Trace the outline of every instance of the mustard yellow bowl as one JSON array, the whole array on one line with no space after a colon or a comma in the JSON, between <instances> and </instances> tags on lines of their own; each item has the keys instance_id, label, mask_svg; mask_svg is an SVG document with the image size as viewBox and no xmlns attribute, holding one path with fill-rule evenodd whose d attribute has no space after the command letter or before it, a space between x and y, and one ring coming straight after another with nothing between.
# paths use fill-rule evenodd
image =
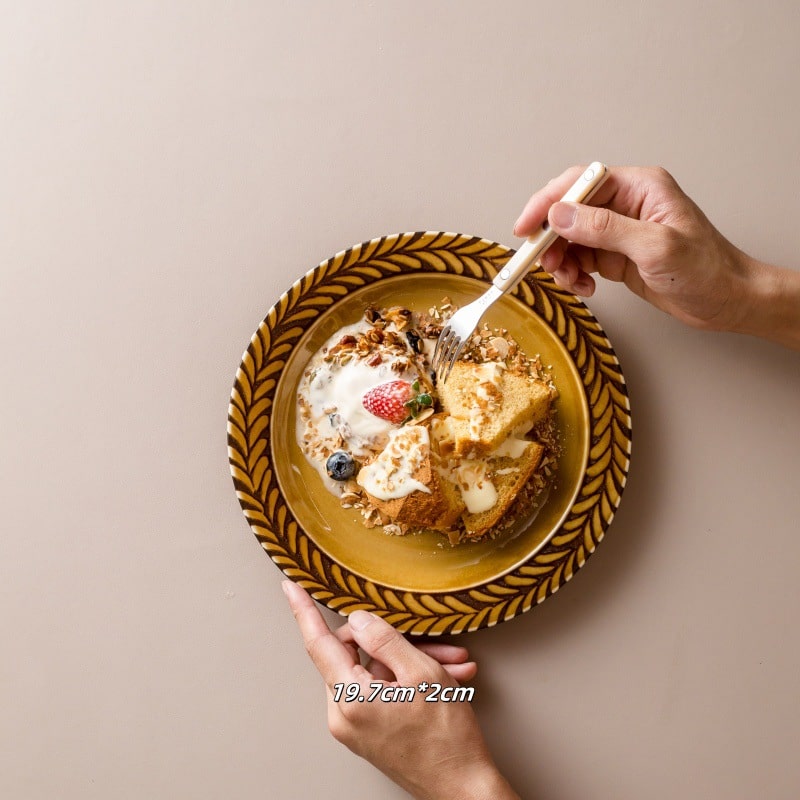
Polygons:
<instances>
[{"instance_id":1,"label":"mustard yellow bowl","mask_svg":"<svg viewBox=\"0 0 800 800\"><path fill-rule=\"evenodd\" d=\"M228 413L228 453L235 489L246 518L262 546L285 575L302 585L318 600L345 615L356 609L369 609L406 633L430 635L471 631L513 618L550 596L581 567L603 537L618 507L629 469L631 426L629 401L617 356L598 322L579 299L558 287L542 270L532 271L517 288L492 306L484 320L492 327L506 327L528 354L540 354L560 392L556 405L562 450L554 484L535 517L494 540L451 547L441 535L389 536L378 529L365 529L358 511L342 509L301 453L295 438L296 392L302 372L313 353L341 327L360 320L366 306L402 305L421 310L440 303L445 296L460 306L477 297L514 252L509 247L482 239L454 233L420 232L391 235L356 245L319 264L282 295L256 330L237 370Z\"/></svg>"}]
</instances>

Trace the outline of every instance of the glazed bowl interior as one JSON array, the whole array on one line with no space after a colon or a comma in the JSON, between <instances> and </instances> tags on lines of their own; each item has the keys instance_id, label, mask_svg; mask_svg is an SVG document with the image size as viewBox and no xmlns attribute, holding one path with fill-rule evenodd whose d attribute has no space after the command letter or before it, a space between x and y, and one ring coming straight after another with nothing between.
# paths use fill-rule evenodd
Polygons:
<instances>
[{"instance_id":1,"label":"glazed bowl interior","mask_svg":"<svg viewBox=\"0 0 800 800\"><path fill-rule=\"evenodd\" d=\"M485 290L486 282L452 274L406 275L382 279L335 301L306 331L284 367L276 391L270 428L271 458L283 498L300 526L323 552L352 573L395 590L427 593L464 590L494 580L526 562L544 546L560 526L571 507L582 484L588 456L590 436L589 413L581 378L563 343L532 309L513 297L506 295L490 308L483 320L493 328L506 328L528 355L540 354L560 394L555 404L562 452L554 484L534 515L493 540L451 546L441 534L432 532L403 536L386 535L381 528L366 529L358 509L343 509L336 498L325 489L315 469L307 462L296 441L296 401L298 385L310 357L339 329L360 319L367 306L385 307L400 305L416 310L425 310L447 299L464 306Z\"/></svg>"}]
</instances>

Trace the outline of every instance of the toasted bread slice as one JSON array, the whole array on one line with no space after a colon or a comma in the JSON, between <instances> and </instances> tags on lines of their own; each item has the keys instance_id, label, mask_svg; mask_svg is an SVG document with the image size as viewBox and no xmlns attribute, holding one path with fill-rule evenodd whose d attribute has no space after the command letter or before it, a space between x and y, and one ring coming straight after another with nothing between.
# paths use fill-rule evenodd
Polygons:
<instances>
[{"instance_id":1,"label":"toasted bread slice","mask_svg":"<svg viewBox=\"0 0 800 800\"><path fill-rule=\"evenodd\" d=\"M492 362L481 364L460 361L455 363L447 380L437 388L443 411L451 417L449 423L453 445L453 454L457 457L477 458L485 456L495 449L516 429L533 426L548 414L552 394L545 383L530 376L506 369L503 365Z\"/></svg>"},{"instance_id":2,"label":"toasted bread slice","mask_svg":"<svg viewBox=\"0 0 800 800\"><path fill-rule=\"evenodd\" d=\"M511 505L524 485L528 482L540 463L545 447L537 442L529 442L520 457L514 458L505 455L489 459L489 472L498 497L497 501L489 510L473 514L465 511L462 515L466 538L479 538L500 521Z\"/></svg>"}]
</instances>

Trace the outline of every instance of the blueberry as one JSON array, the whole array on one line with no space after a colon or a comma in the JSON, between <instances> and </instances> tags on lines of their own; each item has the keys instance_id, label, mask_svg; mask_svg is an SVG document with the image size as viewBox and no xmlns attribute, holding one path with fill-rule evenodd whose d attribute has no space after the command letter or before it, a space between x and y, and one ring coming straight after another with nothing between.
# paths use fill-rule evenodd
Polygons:
<instances>
[{"instance_id":1,"label":"blueberry","mask_svg":"<svg viewBox=\"0 0 800 800\"><path fill-rule=\"evenodd\" d=\"M352 455L344 451L340 450L334 452L328 459L326 463L326 470L328 475L333 479L339 481L349 480L355 473L357 467Z\"/></svg>"}]
</instances>

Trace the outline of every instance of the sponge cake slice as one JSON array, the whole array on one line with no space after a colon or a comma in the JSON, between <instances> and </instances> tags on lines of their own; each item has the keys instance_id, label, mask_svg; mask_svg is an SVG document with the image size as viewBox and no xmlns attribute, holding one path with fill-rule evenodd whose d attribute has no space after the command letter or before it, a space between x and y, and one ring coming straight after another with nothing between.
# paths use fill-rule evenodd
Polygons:
<instances>
[{"instance_id":1,"label":"sponge cake slice","mask_svg":"<svg viewBox=\"0 0 800 800\"><path fill-rule=\"evenodd\" d=\"M517 458L502 456L489 459L489 473L498 497L497 502L488 510L474 514L466 512L462 514L465 530L465 538L479 538L501 521L522 488L527 483L540 463L545 447L537 442L528 442L521 456Z\"/></svg>"},{"instance_id":2,"label":"sponge cake slice","mask_svg":"<svg viewBox=\"0 0 800 800\"><path fill-rule=\"evenodd\" d=\"M492 362L481 364L459 361L454 364L447 381L436 388L443 409L449 416L455 456L474 458L485 456L498 447L511 432L523 427L529 428L546 417L549 409L551 396L548 386L542 381L521 372L507 369L503 364Z\"/></svg>"},{"instance_id":3,"label":"sponge cake slice","mask_svg":"<svg viewBox=\"0 0 800 800\"><path fill-rule=\"evenodd\" d=\"M429 448L422 461L412 476L414 480L424 485L430 492L416 490L407 495L386 500L382 500L366 492L370 503L393 522L415 529L425 529L445 531L455 526L465 509L465 505L457 488L439 473L432 463Z\"/></svg>"}]
</instances>

